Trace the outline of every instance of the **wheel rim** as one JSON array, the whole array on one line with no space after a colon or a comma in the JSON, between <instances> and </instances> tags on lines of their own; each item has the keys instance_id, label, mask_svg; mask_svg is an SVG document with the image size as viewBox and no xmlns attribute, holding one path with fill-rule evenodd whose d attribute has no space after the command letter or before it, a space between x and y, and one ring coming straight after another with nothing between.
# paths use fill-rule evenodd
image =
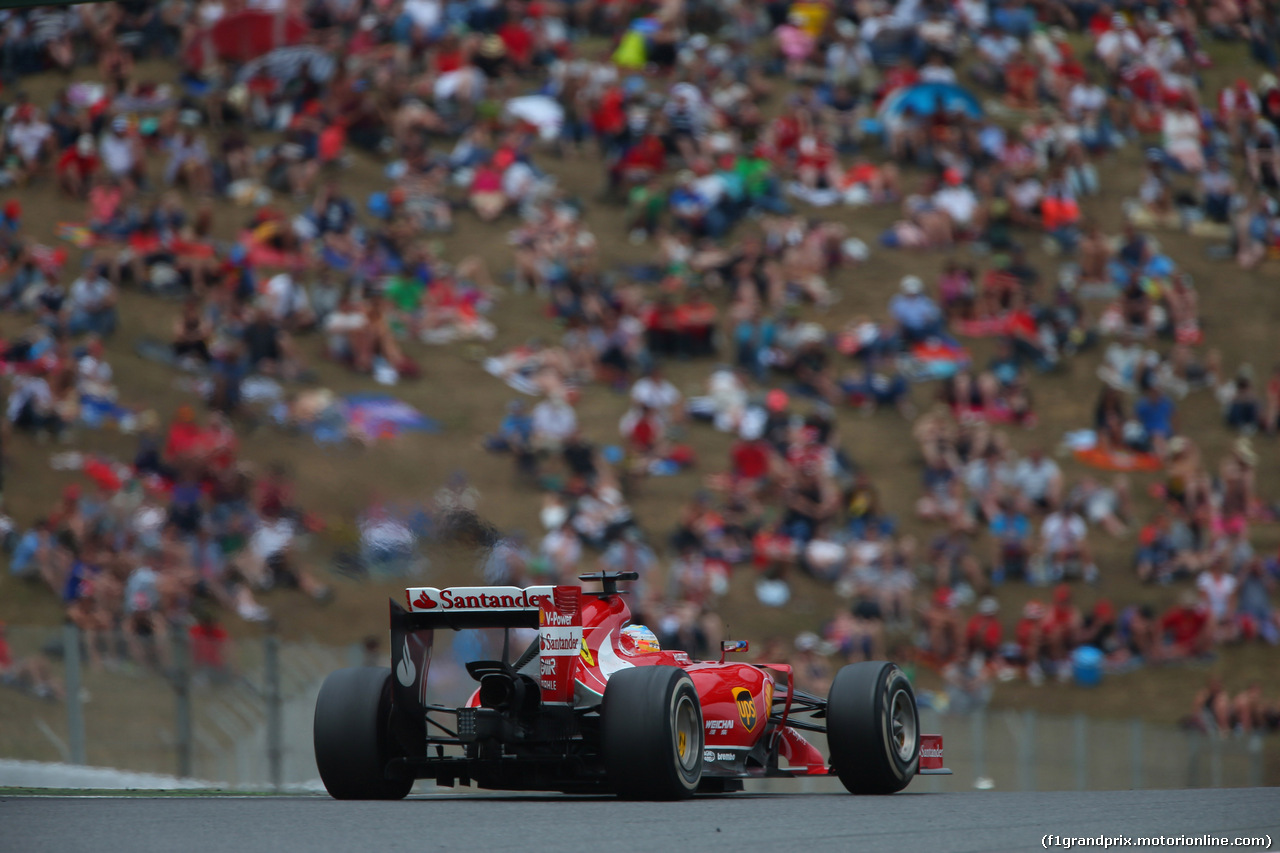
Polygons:
<instances>
[{"instance_id":1,"label":"wheel rim","mask_svg":"<svg viewBox=\"0 0 1280 853\"><path fill-rule=\"evenodd\" d=\"M674 736L677 761L685 772L691 772L695 770L698 762L701 761L701 752L697 744L698 726L697 713L692 699L687 695L682 695L678 698L675 713Z\"/></svg>"},{"instance_id":2,"label":"wheel rim","mask_svg":"<svg viewBox=\"0 0 1280 853\"><path fill-rule=\"evenodd\" d=\"M905 689L899 689L893 695L890 705L890 734L893 746L901 762L909 762L913 757L917 741L916 720L912 699Z\"/></svg>"}]
</instances>

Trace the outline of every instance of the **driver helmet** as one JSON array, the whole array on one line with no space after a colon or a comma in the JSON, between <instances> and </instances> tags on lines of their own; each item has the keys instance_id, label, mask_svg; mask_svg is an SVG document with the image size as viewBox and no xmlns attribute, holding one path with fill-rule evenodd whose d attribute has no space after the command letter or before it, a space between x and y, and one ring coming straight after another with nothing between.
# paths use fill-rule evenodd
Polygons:
<instances>
[{"instance_id":1,"label":"driver helmet","mask_svg":"<svg viewBox=\"0 0 1280 853\"><path fill-rule=\"evenodd\" d=\"M620 637L620 648L623 653L630 655L643 654L662 651L657 637L651 629L643 625L628 625L622 629Z\"/></svg>"}]
</instances>

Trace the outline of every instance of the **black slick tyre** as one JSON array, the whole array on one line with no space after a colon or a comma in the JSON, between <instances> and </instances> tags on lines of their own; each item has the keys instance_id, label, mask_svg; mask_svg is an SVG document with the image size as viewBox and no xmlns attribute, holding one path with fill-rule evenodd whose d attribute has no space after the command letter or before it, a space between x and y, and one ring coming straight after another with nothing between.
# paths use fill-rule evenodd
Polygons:
<instances>
[{"instance_id":1,"label":"black slick tyre","mask_svg":"<svg viewBox=\"0 0 1280 853\"><path fill-rule=\"evenodd\" d=\"M878 661L852 664L840 669L833 680L828 699L827 714L828 742L832 767L849 793L877 795L896 793L908 785L918 770L920 745L918 714L913 690L905 674L893 663Z\"/></svg>"},{"instance_id":2,"label":"black slick tyre","mask_svg":"<svg viewBox=\"0 0 1280 853\"><path fill-rule=\"evenodd\" d=\"M385 775L386 764L396 755L390 730L391 704L390 669L378 667L355 667L335 671L326 678L317 699L314 720L314 749L317 766L326 790L337 800L395 800L405 798L413 784L413 779L388 779Z\"/></svg>"},{"instance_id":3,"label":"black slick tyre","mask_svg":"<svg viewBox=\"0 0 1280 853\"><path fill-rule=\"evenodd\" d=\"M615 672L608 681L601 710L601 746L603 762L611 789L621 798L644 800L672 800L690 797L697 790L702 774L704 735L700 701L691 679L681 668L668 666L640 666Z\"/></svg>"}]
</instances>

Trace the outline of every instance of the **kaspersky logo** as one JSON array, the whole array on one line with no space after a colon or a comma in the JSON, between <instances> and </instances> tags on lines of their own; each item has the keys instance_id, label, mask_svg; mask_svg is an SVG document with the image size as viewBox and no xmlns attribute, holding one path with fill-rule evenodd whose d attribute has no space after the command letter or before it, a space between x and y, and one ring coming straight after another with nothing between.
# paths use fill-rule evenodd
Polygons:
<instances>
[{"instance_id":1,"label":"kaspersky logo","mask_svg":"<svg viewBox=\"0 0 1280 853\"><path fill-rule=\"evenodd\" d=\"M740 721L747 732L752 732L758 721L757 711L754 699L750 691L744 687L732 688L731 692L734 697Z\"/></svg>"}]
</instances>

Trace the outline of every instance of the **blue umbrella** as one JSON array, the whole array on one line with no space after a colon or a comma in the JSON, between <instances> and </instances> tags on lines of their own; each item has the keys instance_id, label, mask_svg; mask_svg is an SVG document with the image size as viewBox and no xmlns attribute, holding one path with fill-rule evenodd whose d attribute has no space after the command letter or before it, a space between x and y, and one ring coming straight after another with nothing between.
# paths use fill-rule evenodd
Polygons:
<instances>
[{"instance_id":1,"label":"blue umbrella","mask_svg":"<svg viewBox=\"0 0 1280 853\"><path fill-rule=\"evenodd\" d=\"M960 110L975 118L981 116L983 111L978 99L970 92L959 85L947 83L928 82L898 89L886 97L879 110L879 114L882 119L900 115L909 108L917 115L933 115L939 107L948 112Z\"/></svg>"}]
</instances>

